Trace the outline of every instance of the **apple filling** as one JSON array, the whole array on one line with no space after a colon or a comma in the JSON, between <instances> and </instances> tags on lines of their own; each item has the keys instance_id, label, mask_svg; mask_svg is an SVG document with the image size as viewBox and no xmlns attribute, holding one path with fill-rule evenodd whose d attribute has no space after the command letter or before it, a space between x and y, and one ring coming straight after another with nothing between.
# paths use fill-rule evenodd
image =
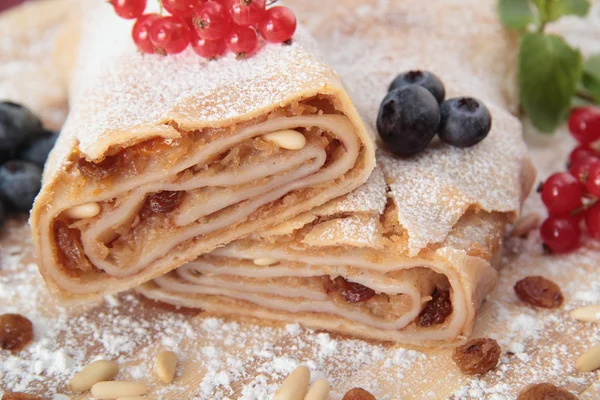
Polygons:
<instances>
[{"instance_id":1,"label":"apple filling","mask_svg":"<svg viewBox=\"0 0 600 400\"><path fill-rule=\"evenodd\" d=\"M114 276L129 276L186 241L213 233L249 219L256 218L275 204L302 200L349 172L356 163L362 149L348 118L339 114L330 98L320 96L279 109L259 119L226 128L214 128L184 133L177 139L154 138L124 149L114 149L101 161L93 162L75 154L68 171L76 179L85 183L65 195L80 199L92 199L96 201L76 205L61 211L52 224L55 242L55 256L66 271L106 272Z\"/></svg>"}]
</instances>

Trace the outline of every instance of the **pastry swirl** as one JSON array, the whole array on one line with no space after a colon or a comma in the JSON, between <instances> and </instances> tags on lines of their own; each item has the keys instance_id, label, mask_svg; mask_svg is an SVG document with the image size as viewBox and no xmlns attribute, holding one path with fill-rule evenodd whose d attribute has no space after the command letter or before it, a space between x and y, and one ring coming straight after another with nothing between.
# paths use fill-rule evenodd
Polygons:
<instances>
[{"instance_id":1,"label":"pastry swirl","mask_svg":"<svg viewBox=\"0 0 600 400\"><path fill-rule=\"evenodd\" d=\"M217 61L202 60L190 50L170 57L139 54L127 38L131 22L119 20L104 4L84 1L80 24L72 24L69 40L78 39L73 55L63 48L62 58L68 61L70 113L45 169L43 186L32 211L31 222L41 272L47 283L63 297L85 297L127 289L161 275L221 245L285 220L355 188L366 180L374 166L374 144L336 73L320 59L307 33L299 32L290 46L268 45L248 60L236 60L233 56ZM304 136L302 148L286 148L285 143L270 140L266 133L290 132Z\"/></svg>"}]
</instances>

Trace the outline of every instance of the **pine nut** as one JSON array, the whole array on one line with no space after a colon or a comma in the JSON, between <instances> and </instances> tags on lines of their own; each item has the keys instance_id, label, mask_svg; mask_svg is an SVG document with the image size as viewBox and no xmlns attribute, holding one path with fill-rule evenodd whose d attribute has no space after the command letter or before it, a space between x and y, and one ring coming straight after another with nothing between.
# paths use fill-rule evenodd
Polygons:
<instances>
[{"instance_id":1,"label":"pine nut","mask_svg":"<svg viewBox=\"0 0 600 400\"><path fill-rule=\"evenodd\" d=\"M540 225L541 218L537 213L532 213L523 216L516 221L511 232L511 236L516 237L526 237L530 232L534 230Z\"/></svg>"},{"instance_id":2,"label":"pine nut","mask_svg":"<svg viewBox=\"0 0 600 400\"><path fill-rule=\"evenodd\" d=\"M92 202L94 203L89 203L73 207L65 211L66 216L73 219L77 219L92 218L96 216L100 213L101 209L100 204Z\"/></svg>"},{"instance_id":3,"label":"pine nut","mask_svg":"<svg viewBox=\"0 0 600 400\"><path fill-rule=\"evenodd\" d=\"M177 356L174 352L168 351L162 351L157 355L155 366L155 370L160 380L165 383L169 383L173 381L175 375L177 362Z\"/></svg>"},{"instance_id":4,"label":"pine nut","mask_svg":"<svg viewBox=\"0 0 600 400\"><path fill-rule=\"evenodd\" d=\"M578 320L592 322L600 321L600 305L593 305L591 306L583 307L572 311L571 314L572 317Z\"/></svg>"},{"instance_id":5,"label":"pine nut","mask_svg":"<svg viewBox=\"0 0 600 400\"><path fill-rule=\"evenodd\" d=\"M299 150L305 147L306 143L306 139L304 135L297 131L293 130L283 130L279 131L268 133L262 136L263 139L271 142L284 149L293 150Z\"/></svg>"},{"instance_id":6,"label":"pine nut","mask_svg":"<svg viewBox=\"0 0 600 400\"><path fill-rule=\"evenodd\" d=\"M98 360L88 365L75 375L70 382L70 386L73 391L80 392L86 391L91 389L93 385L99 382L109 380L113 378L118 374L119 370L118 364L112 361L102 360Z\"/></svg>"},{"instance_id":7,"label":"pine nut","mask_svg":"<svg viewBox=\"0 0 600 400\"><path fill-rule=\"evenodd\" d=\"M310 387L306 396L304 400L327 400L330 390L330 386L327 380L323 379L319 379L314 382Z\"/></svg>"},{"instance_id":8,"label":"pine nut","mask_svg":"<svg viewBox=\"0 0 600 400\"><path fill-rule=\"evenodd\" d=\"M590 348L579 357L576 362L576 367L579 371L584 372L588 372L593 371L600 368L600 344Z\"/></svg>"},{"instance_id":9,"label":"pine nut","mask_svg":"<svg viewBox=\"0 0 600 400\"><path fill-rule=\"evenodd\" d=\"M128 381L103 381L95 384L91 389L91 393L93 397L101 399L117 399L123 397L144 395L147 391L145 384Z\"/></svg>"},{"instance_id":10,"label":"pine nut","mask_svg":"<svg viewBox=\"0 0 600 400\"><path fill-rule=\"evenodd\" d=\"M273 397L273 400L303 400L307 389L310 378L310 370L305 366L301 365L294 370L284 381Z\"/></svg>"},{"instance_id":11,"label":"pine nut","mask_svg":"<svg viewBox=\"0 0 600 400\"><path fill-rule=\"evenodd\" d=\"M258 258L253 260L254 264L260 266L267 266L275 264L279 261L278 260L273 258Z\"/></svg>"}]
</instances>

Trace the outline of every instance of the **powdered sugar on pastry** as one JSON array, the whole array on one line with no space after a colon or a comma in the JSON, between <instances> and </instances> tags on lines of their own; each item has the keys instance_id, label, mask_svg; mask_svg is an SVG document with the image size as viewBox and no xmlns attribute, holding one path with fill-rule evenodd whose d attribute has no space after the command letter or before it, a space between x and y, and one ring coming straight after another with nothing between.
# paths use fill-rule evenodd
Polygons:
<instances>
[{"instance_id":1,"label":"powdered sugar on pastry","mask_svg":"<svg viewBox=\"0 0 600 400\"><path fill-rule=\"evenodd\" d=\"M74 135L79 142L80 150L91 158L101 157L103 149L98 144L102 138L127 130L146 130L174 121L185 130L186 125L205 126L217 126L240 117L260 112L272 104L283 104L292 93L301 93L305 88L324 87L331 76L330 69L314 56L314 44L301 30L296 34L292 46L266 45L255 56L245 60L237 60L232 53L216 62L201 58L189 48L181 54L167 57L141 54L129 38L132 22L119 19L108 5L89 0L83 7L82 23L85 27L81 41L87 47L80 50L71 83L70 94L73 104L77 104L76 118L70 118L65 127L65 133ZM96 31L107 25L111 26L110 30L102 29L105 34L97 36ZM157 4L151 2L149 10Z\"/></svg>"},{"instance_id":2,"label":"powdered sugar on pastry","mask_svg":"<svg viewBox=\"0 0 600 400\"><path fill-rule=\"evenodd\" d=\"M409 255L415 255L429 244L441 243L468 208L517 214L521 199L531 182L533 174L522 138L521 124L506 110L514 108L516 99L504 90L514 73L514 59L516 47L499 23L464 23L469 20L497 20L494 2L478 3L476 7L469 0L445 0L436 2L435 7L425 1L407 0L398 7L387 1L378 1L369 6L349 2L332 5L333 10L327 14L327 23L315 16L305 21L316 34L327 58L339 72L355 101L365 113L366 123L374 127L380 103L393 77L400 72L413 69L427 69L437 73L445 84L448 98L463 95L477 97L485 102L493 115L493 130L483 142L469 149L460 150L436 141L416 157L402 159L379 152L378 159L398 210L398 219L409 235ZM302 3L307 11L314 5Z\"/></svg>"},{"instance_id":3,"label":"powdered sugar on pastry","mask_svg":"<svg viewBox=\"0 0 600 400\"><path fill-rule=\"evenodd\" d=\"M386 185L383 172L380 168L376 168L366 182L358 188L347 195L331 201L313 212L317 215L333 215L339 213L371 213L379 215L383 213L386 203Z\"/></svg>"}]
</instances>

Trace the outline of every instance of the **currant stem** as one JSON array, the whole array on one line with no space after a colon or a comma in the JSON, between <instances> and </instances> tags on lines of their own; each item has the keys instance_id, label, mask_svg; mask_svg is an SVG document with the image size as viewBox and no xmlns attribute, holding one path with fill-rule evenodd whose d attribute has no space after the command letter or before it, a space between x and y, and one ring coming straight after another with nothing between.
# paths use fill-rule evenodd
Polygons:
<instances>
[{"instance_id":1,"label":"currant stem","mask_svg":"<svg viewBox=\"0 0 600 400\"><path fill-rule=\"evenodd\" d=\"M159 4L159 15L163 16L164 9L163 5L162 0L157 0Z\"/></svg>"},{"instance_id":2,"label":"currant stem","mask_svg":"<svg viewBox=\"0 0 600 400\"><path fill-rule=\"evenodd\" d=\"M266 2L266 6L270 6L278 2L280 0L267 0Z\"/></svg>"},{"instance_id":3,"label":"currant stem","mask_svg":"<svg viewBox=\"0 0 600 400\"><path fill-rule=\"evenodd\" d=\"M597 100L592 95L581 90L577 90L575 93L575 97L576 97L582 100L593 104L597 104Z\"/></svg>"},{"instance_id":4,"label":"currant stem","mask_svg":"<svg viewBox=\"0 0 600 400\"><path fill-rule=\"evenodd\" d=\"M538 29L538 33L544 33L545 28L546 26L546 22L542 22L539 26Z\"/></svg>"}]
</instances>

